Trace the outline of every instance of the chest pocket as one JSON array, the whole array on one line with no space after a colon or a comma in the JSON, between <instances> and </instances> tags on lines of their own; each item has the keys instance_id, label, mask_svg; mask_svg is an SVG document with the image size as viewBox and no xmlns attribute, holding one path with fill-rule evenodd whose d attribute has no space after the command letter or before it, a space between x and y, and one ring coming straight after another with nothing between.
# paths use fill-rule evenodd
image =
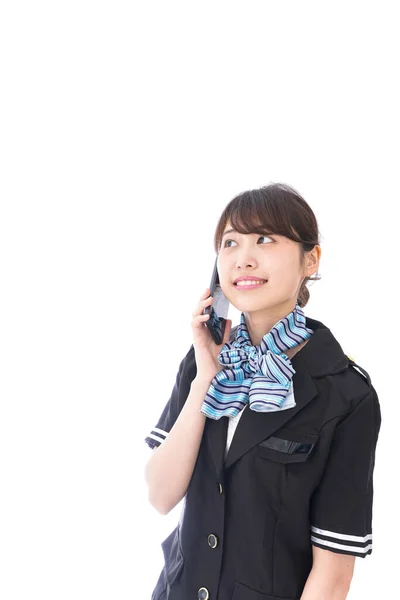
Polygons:
<instances>
[{"instance_id":1,"label":"chest pocket","mask_svg":"<svg viewBox=\"0 0 400 600\"><path fill-rule=\"evenodd\" d=\"M312 454L319 439L319 435L311 433L299 433L292 430L281 428L276 434L267 438L256 446L256 452L257 456L280 463L295 463L307 461Z\"/></svg>"}]
</instances>

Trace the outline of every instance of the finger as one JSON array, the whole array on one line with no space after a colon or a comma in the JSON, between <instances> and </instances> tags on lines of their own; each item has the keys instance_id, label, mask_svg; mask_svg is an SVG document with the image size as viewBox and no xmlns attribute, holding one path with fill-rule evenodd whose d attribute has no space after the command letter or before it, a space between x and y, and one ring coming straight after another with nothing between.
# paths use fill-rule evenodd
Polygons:
<instances>
[{"instance_id":1,"label":"finger","mask_svg":"<svg viewBox=\"0 0 400 600\"><path fill-rule=\"evenodd\" d=\"M198 315L193 319L192 323L192 327L201 327L205 321L209 318L209 315L207 314L205 315Z\"/></svg>"},{"instance_id":2,"label":"finger","mask_svg":"<svg viewBox=\"0 0 400 600\"><path fill-rule=\"evenodd\" d=\"M199 314L202 314L205 307L211 305L215 299L211 296L207 297L209 298L204 299L198 304L196 309L192 314L193 318Z\"/></svg>"}]
</instances>

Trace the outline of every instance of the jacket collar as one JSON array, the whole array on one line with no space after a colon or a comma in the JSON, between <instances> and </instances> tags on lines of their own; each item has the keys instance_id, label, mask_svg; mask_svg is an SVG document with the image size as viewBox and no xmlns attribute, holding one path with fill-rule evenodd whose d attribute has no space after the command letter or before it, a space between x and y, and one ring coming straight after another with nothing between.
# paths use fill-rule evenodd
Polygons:
<instances>
[{"instance_id":1,"label":"jacket collar","mask_svg":"<svg viewBox=\"0 0 400 600\"><path fill-rule=\"evenodd\" d=\"M306 326L314 330L313 334L306 345L299 351L298 355L304 362L309 374L313 377L321 377L327 375L338 373L348 368L349 362L340 345L329 328L319 321L311 318L306 317ZM297 355L292 358L295 360Z\"/></svg>"},{"instance_id":2,"label":"jacket collar","mask_svg":"<svg viewBox=\"0 0 400 600\"><path fill-rule=\"evenodd\" d=\"M348 368L349 362L340 345L329 329L322 322L306 317L306 325L315 331L306 345L291 359L292 365L296 371L293 377L293 382L295 393L296 406L290 409L265 413L253 411L247 406L244 410L236 429L225 462L224 457L227 436L228 418L223 416L218 420L206 419L206 435L208 447L218 477L221 478L223 470L227 469L245 453L253 447L270 436L306 406L318 394L313 378L322 377L326 375L335 374ZM230 341L234 339L237 327L234 327L231 332Z\"/></svg>"}]
</instances>

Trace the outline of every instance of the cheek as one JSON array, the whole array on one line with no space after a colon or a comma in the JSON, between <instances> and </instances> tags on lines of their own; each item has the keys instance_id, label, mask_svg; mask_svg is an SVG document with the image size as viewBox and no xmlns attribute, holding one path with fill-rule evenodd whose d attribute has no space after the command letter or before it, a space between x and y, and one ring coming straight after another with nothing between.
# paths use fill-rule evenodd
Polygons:
<instances>
[{"instance_id":1,"label":"cheek","mask_svg":"<svg viewBox=\"0 0 400 600\"><path fill-rule=\"evenodd\" d=\"M226 258L219 256L217 260L217 270L219 275L220 281L225 279L228 275L228 271L229 271Z\"/></svg>"},{"instance_id":2,"label":"cheek","mask_svg":"<svg viewBox=\"0 0 400 600\"><path fill-rule=\"evenodd\" d=\"M289 282L297 281L300 275L299 267L298 262L296 257L290 256L280 256L278 260L272 265L269 270L270 276L277 280Z\"/></svg>"},{"instance_id":3,"label":"cheek","mask_svg":"<svg viewBox=\"0 0 400 600\"><path fill-rule=\"evenodd\" d=\"M276 259L271 266L274 268L274 272L281 271L284 269L289 270L292 272L296 271L298 266L297 263L296 258L289 254L280 254L275 257Z\"/></svg>"}]
</instances>

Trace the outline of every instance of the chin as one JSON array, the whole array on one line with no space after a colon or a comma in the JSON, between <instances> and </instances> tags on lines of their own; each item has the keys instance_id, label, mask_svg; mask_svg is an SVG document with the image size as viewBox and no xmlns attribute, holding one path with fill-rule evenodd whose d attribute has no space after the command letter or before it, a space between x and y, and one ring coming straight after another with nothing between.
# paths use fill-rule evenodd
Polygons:
<instances>
[{"instance_id":1,"label":"chin","mask_svg":"<svg viewBox=\"0 0 400 600\"><path fill-rule=\"evenodd\" d=\"M250 302L241 302L237 307L239 311L248 313L257 312L265 310L269 310L275 306L277 304L270 302L267 303L263 302L254 302L248 301Z\"/></svg>"}]
</instances>

